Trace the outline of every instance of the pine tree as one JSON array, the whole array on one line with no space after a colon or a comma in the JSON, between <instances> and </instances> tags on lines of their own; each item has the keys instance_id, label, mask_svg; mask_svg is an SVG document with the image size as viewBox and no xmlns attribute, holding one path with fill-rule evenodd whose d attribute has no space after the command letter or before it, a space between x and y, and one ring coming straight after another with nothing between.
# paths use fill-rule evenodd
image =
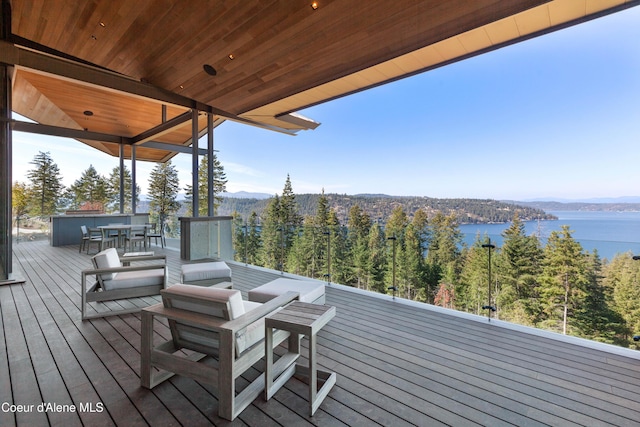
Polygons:
<instances>
[{"instance_id":1,"label":"pine tree","mask_svg":"<svg viewBox=\"0 0 640 427\"><path fill-rule=\"evenodd\" d=\"M313 218L309 216L304 219L302 226L299 227L293 238L287 261L287 271L296 274L303 275L309 277L316 277L317 272L319 271L317 261L314 256L315 254L315 238Z\"/></svg>"},{"instance_id":2,"label":"pine tree","mask_svg":"<svg viewBox=\"0 0 640 427\"><path fill-rule=\"evenodd\" d=\"M327 249L328 233L330 233L329 224L330 210L328 200L323 191L319 197L315 216L313 219L313 227L305 227L305 234L312 234L306 238L311 238L313 250L314 269L318 278L322 277L327 271Z\"/></svg>"},{"instance_id":3,"label":"pine tree","mask_svg":"<svg viewBox=\"0 0 640 427\"><path fill-rule=\"evenodd\" d=\"M540 317L539 300L537 296L537 277L541 273L542 251L538 238L534 236L525 236L525 226L516 212L509 228L502 233L503 239L503 245L497 259L497 272L500 283L500 291L496 296L496 305L500 312L501 319L527 325L535 325Z\"/></svg>"},{"instance_id":4,"label":"pine tree","mask_svg":"<svg viewBox=\"0 0 640 427\"><path fill-rule=\"evenodd\" d=\"M198 212L200 216L208 216L208 156L204 155L201 159L198 170L198 184L199 206ZM213 215L215 215L219 206L223 200L222 193L226 192L226 185L228 181L222 165L214 153L213 160L214 209ZM193 215L193 192L192 185L185 185L185 202L187 206L187 215Z\"/></svg>"},{"instance_id":5,"label":"pine tree","mask_svg":"<svg viewBox=\"0 0 640 427\"><path fill-rule=\"evenodd\" d=\"M254 210L250 215L248 221L248 233L246 239L246 243L247 247L246 251L247 257L246 262L250 264L257 265L259 262L259 255L261 244L258 220L258 215Z\"/></svg>"},{"instance_id":6,"label":"pine tree","mask_svg":"<svg viewBox=\"0 0 640 427\"><path fill-rule=\"evenodd\" d=\"M28 211L29 201L28 189L27 184L16 181L12 187L12 215L17 218L26 215Z\"/></svg>"},{"instance_id":7,"label":"pine tree","mask_svg":"<svg viewBox=\"0 0 640 427\"><path fill-rule=\"evenodd\" d=\"M280 209L279 214L281 223L286 225L288 229L294 230L302 224L302 218L298 212L298 207L289 175L287 176L280 201ZM291 234L292 237L293 232Z\"/></svg>"},{"instance_id":8,"label":"pine tree","mask_svg":"<svg viewBox=\"0 0 640 427\"><path fill-rule=\"evenodd\" d=\"M284 269L284 254L282 242L283 231L279 222L280 198L276 195L274 198L270 199L263 215L261 232L262 246L260 256L262 265L268 268L275 269Z\"/></svg>"},{"instance_id":9,"label":"pine tree","mask_svg":"<svg viewBox=\"0 0 640 427\"><path fill-rule=\"evenodd\" d=\"M332 209L329 216L328 232L330 233L328 238L330 243L331 267L329 280L333 282L347 285L351 283L354 275L353 270L353 260L349 249L346 228L342 227L339 221L336 211Z\"/></svg>"},{"instance_id":10,"label":"pine tree","mask_svg":"<svg viewBox=\"0 0 640 427\"><path fill-rule=\"evenodd\" d=\"M484 314L482 309L488 302L488 289L489 285L488 268L488 250L481 245L490 243L487 235L481 237L478 233L473 244L470 248L464 250L464 260L459 282L453 285L455 296L455 308L462 311L470 312L476 314ZM443 282L446 286L451 287L451 282Z\"/></svg>"},{"instance_id":11,"label":"pine tree","mask_svg":"<svg viewBox=\"0 0 640 427\"><path fill-rule=\"evenodd\" d=\"M430 232L427 259L429 273L426 279L433 290L442 281L453 284L457 282L460 272L461 267L460 262L461 258L459 249L462 245L462 234L460 231L457 218L454 214L446 216L441 212L437 212L430 222Z\"/></svg>"},{"instance_id":12,"label":"pine tree","mask_svg":"<svg viewBox=\"0 0 640 427\"><path fill-rule=\"evenodd\" d=\"M160 229L162 229L170 216L175 214L181 206L177 199L180 187L177 170L170 160L164 163L157 164L151 172L149 180L149 208L153 218L157 217L160 224Z\"/></svg>"},{"instance_id":13,"label":"pine tree","mask_svg":"<svg viewBox=\"0 0 640 427\"><path fill-rule=\"evenodd\" d=\"M393 290L393 286L395 285L397 293L402 294L406 293L407 286L406 261L404 255L404 247L405 243L404 238L405 230L409 222L407 215L402 206L396 206L393 210L385 226L385 236L387 240L387 260L388 264L386 269L385 286L388 290Z\"/></svg>"},{"instance_id":14,"label":"pine tree","mask_svg":"<svg viewBox=\"0 0 640 427\"><path fill-rule=\"evenodd\" d=\"M387 263L386 256L386 243L384 234L379 224L376 223L371 226L368 238L368 251L369 257L368 261L366 287L367 289L382 293L386 293L385 280L386 267Z\"/></svg>"},{"instance_id":15,"label":"pine tree","mask_svg":"<svg viewBox=\"0 0 640 427\"><path fill-rule=\"evenodd\" d=\"M544 311L545 318L541 324L542 327L564 333L573 334L573 313L578 304L585 296L585 288L588 282L586 258L581 245L574 239L568 225L563 225L561 231L552 231L544 251L544 260L542 272L540 279L540 294L542 307Z\"/></svg>"},{"instance_id":16,"label":"pine tree","mask_svg":"<svg viewBox=\"0 0 640 427\"><path fill-rule=\"evenodd\" d=\"M587 254L588 273L588 281L586 285L584 299L578 302L575 311L574 320L575 330L574 334L585 338L617 345L627 345L627 337L630 333L622 316L613 309L613 296L608 287L604 286L602 272L602 262L596 250L591 254Z\"/></svg>"},{"instance_id":17,"label":"pine tree","mask_svg":"<svg viewBox=\"0 0 640 427\"><path fill-rule=\"evenodd\" d=\"M95 209L104 210L109 198L108 183L106 179L98 173L91 164L82 174L80 178L75 181L68 190L69 197L72 207L76 209Z\"/></svg>"},{"instance_id":18,"label":"pine tree","mask_svg":"<svg viewBox=\"0 0 640 427\"><path fill-rule=\"evenodd\" d=\"M405 232L405 255L407 259L407 264L409 272L408 293L408 298L431 303L433 290L429 287L427 280L427 266L425 258L425 252L427 247L428 235L428 228L427 215L424 210L420 209L415 212L412 220Z\"/></svg>"},{"instance_id":19,"label":"pine tree","mask_svg":"<svg viewBox=\"0 0 640 427\"><path fill-rule=\"evenodd\" d=\"M237 261L246 263L246 250L248 230L244 223L241 215L235 210L232 214L232 218L233 230L232 237L234 252L234 260Z\"/></svg>"},{"instance_id":20,"label":"pine tree","mask_svg":"<svg viewBox=\"0 0 640 427\"><path fill-rule=\"evenodd\" d=\"M632 260L631 253L617 255L613 259L605 268L605 277L602 282L612 297L612 309L625 320L625 325L628 330L629 335L640 335L640 261ZM632 344L628 336L626 344Z\"/></svg>"},{"instance_id":21,"label":"pine tree","mask_svg":"<svg viewBox=\"0 0 640 427\"><path fill-rule=\"evenodd\" d=\"M61 174L57 165L50 156L50 152L39 152L30 163L36 167L27 172L27 177L29 180L28 188L29 206L29 211L32 216L42 216L55 214L59 205L59 200L62 196L64 189Z\"/></svg>"},{"instance_id":22,"label":"pine tree","mask_svg":"<svg viewBox=\"0 0 640 427\"><path fill-rule=\"evenodd\" d=\"M120 212L120 167L116 166L112 171L107 181L108 185L107 187L108 201L108 210L112 212ZM123 212L128 213L132 212L132 178L131 173L127 167L125 166L123 170L124 178L124 207ZM136 184L136 205L138 204L141 191L140 187Z\"/></svg>"},{"instance_id":23,"label":"pine tree","mask_svg":"<svg viewBox=\"0 0 640 427\"><path fill-rule=\"evenodd\" d=\"M369 256L368 238L372 223L369 215L365 212L356 204L350 209L349 216L349 222L348 237L354 277L356 287L363 288L366 281Z\"/></svg>"}]
</instances>

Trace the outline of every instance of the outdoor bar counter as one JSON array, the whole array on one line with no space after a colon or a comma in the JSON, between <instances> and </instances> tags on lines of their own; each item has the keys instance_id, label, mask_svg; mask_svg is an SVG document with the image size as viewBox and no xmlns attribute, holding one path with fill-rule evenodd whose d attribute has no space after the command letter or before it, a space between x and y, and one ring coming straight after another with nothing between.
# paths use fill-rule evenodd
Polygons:
<instances>
[{"instance_id":1,"label":"outdoor bar counter","mask_svg":"<svg viewBox=\"0 0 640 427\"><path fill-rule=\"evenodd\" d=\"M50 220L51 230L51 237L50 242L51 246L61 246L77 244L81 241L81 226L83 225L89 228L118 223L123 224L138 224L143 225L149 221L149 213L131 214L75 214L51 216Z\"/></svg>"}]
</instances>

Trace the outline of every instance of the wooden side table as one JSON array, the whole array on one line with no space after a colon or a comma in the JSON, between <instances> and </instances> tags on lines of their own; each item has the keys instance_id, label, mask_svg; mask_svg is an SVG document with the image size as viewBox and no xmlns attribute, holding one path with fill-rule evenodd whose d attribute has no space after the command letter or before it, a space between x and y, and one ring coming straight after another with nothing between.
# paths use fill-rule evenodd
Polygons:
<instances>
[{"instance_id":1,"label":"wooden side table","mask_svg":"<svg viewBox=\"0 0 640 427\"><path fill-rule=\"evenodd\" d=\"M316 335L336 314L336 307L294 301L283 309L276 313L265 318L265 357L266 361L265 384L265 399L269 400L295 373L309 378L309 397L310 417L313 415L336 382L336 374L317 369L316 348ZM288 351L274 365L273 358L273 329L285 330L291 333L288 342ZM300 355L300 335L308 336L309 342L308 367L303 366L295 363ZM275 372L282 372L277 378L273 378ZM323 384L318 391L318 381Z\"/></svg>"}]
</instances>

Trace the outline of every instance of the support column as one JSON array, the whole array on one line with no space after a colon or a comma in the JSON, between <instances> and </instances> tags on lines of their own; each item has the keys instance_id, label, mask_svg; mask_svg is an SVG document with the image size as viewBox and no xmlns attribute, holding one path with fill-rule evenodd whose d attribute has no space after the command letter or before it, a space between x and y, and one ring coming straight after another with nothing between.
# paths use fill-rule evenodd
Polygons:
<instances>
[{"instance_id":1,"label":"support column","mask_svg":"<svg viewBox=\"0 0 640 427\"><path fill-rule=\"evenodd\" d=\"M0 177L0 284L4 281L8 281L12 272L12 156L12 135L10 119L11 119L11 83L9 66L0 63ZM3 14L5 13L6 3L2 1Z\"/></svg>"},{"instance_id":2,"label":"support column","mask_svg":"<svg viewBox=\"0 0 640 427\"><path fill-rule=\"evenodd\" d=\"M131 149L131 167L132 187L131 191L132 197L132 214L136 215L136 209L137 203L136 203L138 195L137 194L137 189L136 166L136 146L132 144Z\"/></svg>"},{"instance_id":3,"label":"support column","mask_svg":"<svg viewBox=\"0 0 640 427\"><path fill-rule=\"evenodd\" d=\"M208 138L207 140L208 144L207 145L208 167L207 171L208 183L208 195L208 216L212 217L215 215L214 208L214 146L213 123L214 118L213 114L207 114L207 134Z\"/></svg>"},{"instance_id":4,"label":"support column","mask_svg":"<svg viewBox=\"0 0 640 427\"><path fill-rule=\"evenodd\" d=\"M12 89L9 66L5 64L0 64L0 283L8 282L12 272L12 169L12 149L11 110ZM11 10L10 3L5 0L1 0L0 5L0 40L8 40L11 30Z\"/></svg>"},{"instance_id":5,"label":"support column","mask_svg":"<svg viewBox=\"0 0 640 427\"><path fill-rule=\"evenodd\" d=\"M124 215L125 209L124 211L125 199L125 187L124 164L124 145L121 143L119 146L119 163L120 173L119 180L120 184L119 185L120 189L119 194L119 213Z\"/></svg>"},{"instance_id":6,"label":"support column","mask_svg":"<svg viewBox=\"0 0 640 427\"><path fill-rule=\"evenodd\" d=\"M192 203L193 217L199 217L199 197L198 174L198 110L194 109L192 111Z\"/></svg>"}]
</instances>

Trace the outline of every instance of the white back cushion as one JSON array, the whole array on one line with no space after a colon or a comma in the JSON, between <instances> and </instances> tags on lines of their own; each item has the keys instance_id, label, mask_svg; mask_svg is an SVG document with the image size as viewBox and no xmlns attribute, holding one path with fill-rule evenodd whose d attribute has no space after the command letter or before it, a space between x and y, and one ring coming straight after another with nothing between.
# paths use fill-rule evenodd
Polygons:
<instances>
[{"instance_id":1,"label":"white back cushion","mask_svg":"<svg viewBox=\"0 0 640 427\"><path fill-rule=\"evenodd\" d=\"M121 266L120 260L116 248L109 248L99 253L92 257L92 261L96 269L116 268ZM110 280L114 279L117 273L108 273L101 275L102 280Z\"/></svg>"},{"instance_id":2,"label":"white back cushion","mask_svg":"<svg viewBox=\"0 0 640 427\"><path fill-rule=\"evenodd\" d=\"M210 315L231 320L237 318L245 313L244 307L241 294L238 290L214 288L192 285L176 284L167 289L162 291L163 300L166 306L169 302L172 307ZM228 302L229 316L225 316L223 311ZM184 297L188 297L186 301Z\"/></svg>"}]
</instances>

